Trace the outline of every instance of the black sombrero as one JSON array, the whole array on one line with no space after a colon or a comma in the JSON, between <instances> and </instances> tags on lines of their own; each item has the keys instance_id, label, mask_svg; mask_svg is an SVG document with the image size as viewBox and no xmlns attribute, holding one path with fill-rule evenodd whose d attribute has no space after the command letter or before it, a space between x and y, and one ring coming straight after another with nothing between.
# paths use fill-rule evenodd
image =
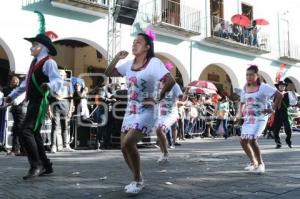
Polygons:
<instances>
[{"instance_id":1,"label":"black sombrero","mask_svg":"<svg viewBox=\"0 0 300 199\"><path fill-rule=\"evenodd\" d=\"M287 83L283 81L280 81L276 83L275 85L277 88L280 84L281 85L287 86Z\"/></svg>"},{"instance_id":2,"label":"black sombrero","mask_svg":"<svg viewBox=\"0 0 300 199\"><path fill-rule=\"evenodd\" d=\"M46 47L47 47L49 51L49 55L50 55L54 56L58 54L57 53L56 49L53 44L51 40L47 35L43 34L39 34L35 37L31 38L23 38L26 40L30 42L37 42L42 44Z\"/></svg>"}]
</instances>

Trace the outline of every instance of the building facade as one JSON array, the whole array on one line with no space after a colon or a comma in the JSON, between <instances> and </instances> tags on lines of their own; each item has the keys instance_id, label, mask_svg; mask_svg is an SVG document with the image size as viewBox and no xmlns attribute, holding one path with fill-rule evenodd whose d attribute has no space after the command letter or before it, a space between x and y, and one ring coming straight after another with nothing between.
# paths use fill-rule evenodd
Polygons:
<instances>
[{"instance_id":1,"label":"building facade","mask_svg":"<svg viewBox=\"0 0 300 199\"><path fill-rule=\"evenodd\" d=\"M282 16L286 13L273 9L266 9L264 3L252 0L140 0L138 12L135 22L132 26L121 24L113 24L110 14L112 3L106 0L25 0L19 1L3 0L0 9L0 23L2 27L0 31L0 72L1 84L7 83L8 73L24 74L28 69L31 59L29 55L30 44L22 38L37 35L40 25L39 16L33 11L38 11L44 14L46 30L55 32L57 36L54 40L59 54L54 58L61 68L71 69L74 75L86 74L84 78L89 86L93 87L97 82L93 77L89 77L89 73L103 72L111 55L122 49L131 51L132 42L136 34L150 28L156 33L155 48L156 55L164 62L170 62L175 66L172 72L183 85L187 85L190 81L202 79L211 81L216 84L219 90L231 96L235 88L242 88L245 83L245 70L251 64L259 65L261 79L273 85L280 68L284 63L283 79L288 78L294 84L296 91L300 94L300 84L299 80L300 68L300 53L290 33L290 22ZM232 17L237 14L245 15L251 21L247 26L238 21L233 22ZM264 19L270 23L267 25L256 25L252 23L256 19Z\"/></svg>"}]
</instances>

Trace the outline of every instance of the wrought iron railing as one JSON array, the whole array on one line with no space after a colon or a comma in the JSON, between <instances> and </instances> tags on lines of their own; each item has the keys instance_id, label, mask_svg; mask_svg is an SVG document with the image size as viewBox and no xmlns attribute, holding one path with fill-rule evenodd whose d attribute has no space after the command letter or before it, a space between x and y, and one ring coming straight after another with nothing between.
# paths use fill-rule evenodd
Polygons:
<instances>
[{"instance_id":1,"label":"wrought iron railing","mask_svg":"<svg viewBox=\"0 0 300 199\"><path fill-rule=\"evenodd\" d=\"M283 41L283 46L281 47L283 47L281 52L281 56L286 57L294 58L296 59L300 59L300 46L295 44L291 42L285 41Z\"/></svg>"},{"instance_id":2,"label":"wrought iron railing","mask_svg":"<svg viewBox=\"0 0 300 199\"><path fill-rule=\"evenodd\" d=\"M153 0L149 2L140 6L138 16L137 18L138 22L142 23L161 24L165 24L180 28L189 31L200 33L200 10L183 5L180 3L170 0Z\"/></svg>"},{"instance_id":3,"label":"wrought iron railing","mask_svg":"<svg viewBox=\"0 0 300 199\"><path fill-rule=\"evenodd\" d=\"M108 6L108 0L72 0L70 1L74 1L81 2L91 4L103 6Z\"/></svg>"}]
</instances>

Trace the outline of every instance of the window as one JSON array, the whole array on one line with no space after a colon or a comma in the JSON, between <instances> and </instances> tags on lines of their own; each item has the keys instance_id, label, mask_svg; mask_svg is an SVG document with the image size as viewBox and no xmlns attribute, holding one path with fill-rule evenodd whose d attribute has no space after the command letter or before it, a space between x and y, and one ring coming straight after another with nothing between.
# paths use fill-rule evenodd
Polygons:
<instances>
[{"instance_id":1,"label":"window","mask_svg":"<svg viewBox=\"0 0 300 199\"><path fill-rule=\"evenodd\" d=\"M223 14L224 16L223 7L223 0L210 0L210 12L212 13L210 13L212 17L216 18L220 18L222 19L224 18Z\"/></svg>"},{"instance_id":2,"label":"window","mask_svg":"<svg viewBox=\"0 0 300 199\"><path fill-rule=\"evenodd\" d=\"M163 22L164 22L178 26L180 25L180 0L162 0L162 18Z\"/></svg>"},{"instance_id":3,"label":"window","mask_svg":"<svg viewBox=\"0 0 300 199\"><path fill-rule=\"evenodd\" d=\"M250 5L243 3L242 4L242 15L244 15L248 17L251 22L253 19L253 7Z\"/></svg>"},{"instance_id":4,"label":"window","mask_svg":"<svg viewBox=\"0 0 300 199\"><path fill-rule=\"evenodd\" d=\"M208 74L208 78L207 76L208 81L219 82L220 82L220 76L216 74Z\"/></svg>"}]
</instances>

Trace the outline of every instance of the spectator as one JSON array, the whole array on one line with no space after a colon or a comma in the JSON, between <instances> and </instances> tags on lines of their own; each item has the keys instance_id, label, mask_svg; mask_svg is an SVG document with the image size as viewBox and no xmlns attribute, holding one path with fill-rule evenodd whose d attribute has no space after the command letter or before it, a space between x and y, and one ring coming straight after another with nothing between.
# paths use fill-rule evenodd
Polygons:
<instances>
[{"instance_id":1,"label":"spectator","mask_svg":"<svg viewBox=\"0 0 300 199\"><path fill-rule=\"evenodd\" d=\"M64 81L64 86L62 91L59 96L54 96L51 98L51 102L49 111L50 113L50 117L52 121L51 132L51 152L54 153L56 152L58 148L57 143L57 135L59 131L59 130L58 126L60 122L62 140L63 146L62 151L66 152L70 152L74 150L70 148L69 143L68 136L69 138L68 131L68 121L71 116L72 110L72 103L70 103L70 99L74 98L73 97L73 92L69 83L65 81L67 77L65 72L64 70L60 70L60 75L65 82Z\"/></svg>"},{"instance_id":2,"label":"spectator","mask_svg":"<svg viewBox=\"0 0 300 199\"><path fill-rule=\"evenodd\" d=\"M215 129L216 135L220 130L220 126L222 123L224 134L224 138L227 139L228 135L228 121L229 107L229 103L227 99L227 97L223 96L219 101L217 105L216 112L216 117L217 117Z\"/></svg>"},{"instance_id":3,"label":"spectator","mask_svg":"<svg viewBox=\"0 0 300 199\"><path fill-rule=\"evenodd\" d=\"M24 120L26 112L26 107L24 102L25 98L25 94L24 94L17 98L19 100L14 100L14 101L10 109L11 115L12 113L14 124L13 122L12 133L12 150L7 154L10 155L21 155L25 154L25 151L23 143L20 137L21 137L21 127L22 123ZM3 89L4 96L7 97L19 84L19 79L16 75L11 78L10 84L9 86Z\"/></svg>"}]
</instances>

